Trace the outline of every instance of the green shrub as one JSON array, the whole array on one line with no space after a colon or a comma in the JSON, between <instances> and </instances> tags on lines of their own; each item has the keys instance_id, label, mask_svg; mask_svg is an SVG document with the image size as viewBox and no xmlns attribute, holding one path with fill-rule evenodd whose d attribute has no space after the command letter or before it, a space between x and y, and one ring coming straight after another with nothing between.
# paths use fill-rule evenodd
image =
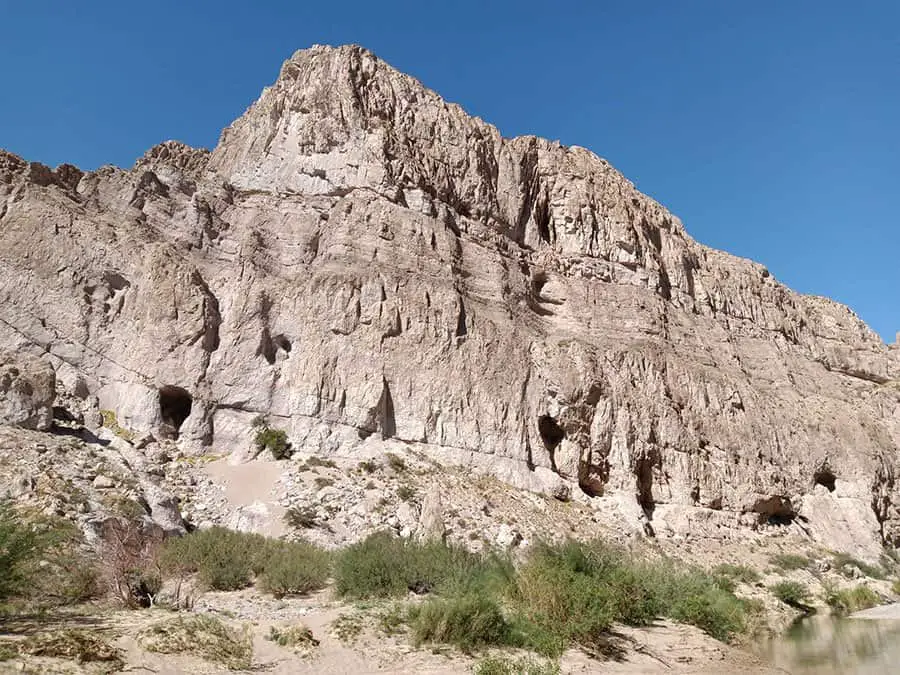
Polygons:
<instances>
[{"instance_id":1,"label":"green shrub","mask_svg":"<svg viewBox=\"0 0 900 675\"><path fill-rule=\"evenodd\" d=\"M749 584L758 582L761 578L760 572L745 565L726 563L714 567L711 573L717 580L720 579ZM728 584L720 584L724 586L728 586Z\"/></svg>"},{"instance_id":2,"label":"green shrub","mask_svg":"<svg viewBox=\"0 0 900 675\"><path fill-rule=\"evenodd\" d=\"M804 608L810 597L809 590L805 584L798 582L789 580L785 580L770 587L771 591L778 599L787 604L796 607Z\"/></svg>"},{"instance_id":3,"label":"green shrub","mask_svg":"<svg viewBox=\"0 0 900 675\"><path fill-rule=\"evenodd\" d=\"M884 569L879 565L872 565L845 553L837 553L833 555L832 561L833 567L845 577L852 577L850 570L845 569L852 566L857 568L868 577L878 579L885 579L886 575Z\"/></svg>"},{"instance_id":4,"label":"green shrub","mask_svg":"<svg viewBox=\"0 0 900 675\"><path fill-rule=\"evenodd\" d=\"M314 483L317 488L320 489L334 485L334 480L326 477L318 476L314 478Z\"/></svg>"},{"instance_id":5,"label":"green shrub","mask_svg":"<svg viewBox=\"0 0 900 675\"><path fill-rule=\"evenodd\" d=\"M728 640L745 629L749 606L722 586L711 574L664 559L652 562L642 562L621 550L600 542L588 544L569 542L558 546L538 545L517 575L517 595L519 610L537 630L530 631L532 647L548 655L557 655L573 641L593 651L602 651L606 633L615 621L639 626L647 625L660 616L695 625L718 639Z\"/></svg>"},{"instance_id":6,"label":"green shrub","mask_svg":"<svg viewBox=\"0 0 900 675\"><path fill-rule=\"evenodd\" d=\"M329 575L330 555L307 542L285 542L267 538L261 535L237 532L219 526L167 540L160 556L160 564L165 574L182 576L195 573L203 587L218 590L236 590L250 585L256 576L262 590L277 595L304 593L324 586Z\"/></svg>"},{"instance_id":7,"label":"green shrub","mask_svg":"<svg viewBox=\"0 0 900 675\"><path fill-rule=\"evenodd\" d=\"M385 456L386 457L388 466L397 473L401 473L405 471L407 467L405 462L402 458L397 455L393 453L388 452Z\"/></svg>"},{"instance_id":8,"label":"green shrub","mask_svg":"<svg viewBox=\"0 0 900 675\"><path fill-rule=\"evenodd\" d=\"M199 581L204 587L216 590L236 590L251 585L255 563L266 546L265 537L238 532L217 526L204 530L200 530L181 537L168 540L163 549L160 561L163 570L168 573L197 574Z\"/></svg>"},{"instance_id":9,"label":"green shrub","mask_svg":"<svg viewBox=\"0 0 900 675\"><path fill-rule=\"evenodd\" d=\"M747 616L750 611L748 603L738 598L729 590L722 587L717 579L699 570L676 570L673 566L661 565L656 571L656 579L655 584L663 605L662 614L674 620L699 627L711 636L723 641L727 641L745 630Z\"/></svg>"},{"instance_id":10,"label":"green shrub","mask_svg":"<svg viewBox=\"0 0 900 675\"><path fill-rule=\"evenodd\" d=\"M0 502L0 603L30 587L40 559L45 547L43 542L34 531L17 516L7 502Z\"/></svg>"},{"instance_id":11,"label":"green shrub","mask_svg":"<svg viewBox=\"0 0 900 675\"><path fill-rule=\"evenodd\" d=\"M839 615L849 614L876 606L881 601L878 595L866 585L859 585L849 589L842 589L826 588L825 601Z\"/></svg>"},{"instance_id":12,"label":"green shrub","mask_svg":"<svg viewBox=\"0 0 900 675\"><path fill-rule=\"evenodd\" d=\"M410 486L406 484L401 484L397 489L397 496L400 500L408 502L412 500L416 495L415 490Z\"/></svg>"},{"instance_id":13,"label":"green shrub","mask_svg":"<svg viewBox=\"0 0 900 675\"><path fill-rule=\"evenodd\" d=\"M319 524L315 508L310 506L305 506L299 507L295 506L286 510L284 517L284 522L290 527L296 529L311 529L316 528Z\"/></svg>"},{"instance_id":14,"label":"green shrub","mask_svg":"<svg viewBox=\"0 0 900 675\"><path fill-rule=\"evenodd\" d=\"M406 623L407 617L404 607L400 604L393 604L378 614L377 623L379 630L385 635L390 636L398 634L403 631L404 624Z\"/></svg>"},{"instance_id":15,"label":"green shrub","mask_svg":"<svg viewBox=\"0 0 900 675\"><path fill-rule=\"evenodd\" d=\"M896 580L894 580L891 587L892 592L896 595L900 595L900 579Z\"/></svg>"},{"instance_id":16,"label":"green shrub","mask_svg":"<svg viewBox=\"0 0 900 675\"><path fill-rule=\"evenodd\" d=\"M335 462L329 459L321 458L317 456L313 455L306 460L306 464L311 467L338 468Z\"/></svg>"},{"instance_id":17,"label":"green shrub","mask_svg":"<svg viewBox=\"0 0 900 675\"><path fill-rule=\"evenodd\" d=\"M261 590L272 594L276 597L304 594L325 587L330 574L330 554L307 542L279 542L271 547L258 580L258 584Z\"/></svg>"},{"instance_id":18,"label":"green shrub","mask_svg":"<svg viewBox=\"0 0 900 675\"><path fill-rule=\"evenodd\" d=\"M482 564L482 559L460 548L448 545L442 542L415 542L398 538L384 532L371 535L364 540L348 547L338 554L335 569L335 587L339 596L357 598L387 597L404 595L411 590L419 593L428 592L454 580L472 575Z\"/></svg>"},{"instance_id":19,"label":"green shrub","mask_svg":"<svg viewBox=\"0 0 900 675\"><path fill-rule=\"evenodd\" d=\"M376 472L378 468L378 464L370 460L365 460L358 463L358 467L361 471L366 473L371 474Z\"/></svg>"},{"instance_id":20,"label":"green shrub","mask_svg":"<svg viewBox=\"0 0 900 675\"><path fill-rule=\"evenodd\" d=\"M275 461L289 458L292 454L291 444L287 441L287 435L284 430L276 429L266 429L258 431L255 437L255 443L259 451L268 449Z\"/></svg>"},{"instance_id":21,"label":"green shrub","mask_svg":"<svg viewBox=\"0 0 900 675\"><path fill-rule=\"evenodd\" d=\"M507 621L496 599L483 595L469 594L447 598L433 598L410 610L410 621L414 642L418 645L428 642L452 644L467 653L477 648L489 645L513 645L518 644L514 630Z\"/></svg>"},{"instance_id":22,"label":"green shrub","mask_svg":"<svg viewBox=\"0 0 900 675\"><path fill-rule=\"evenodd\" d=\"M784 571L791 571L808 568L810 564L810 560L808 556L796 554L778 554L770 558L770 563L777 568Z\"/></svg>"},{"instance_id":23,"label":"green shrub","mask_svg":"<svg viewBox=\"0 0 900 675\"><path fill-rule=\"evenodd\" d=\"M589 547L576 541L557 546L538 544L517 575L517 595L520 611L538 630L529 632L538 639L540 651L556 656L572 641L589 648L618 620L628 617L637 625L647 623L657 616L660 607L656 599L648 594L637 574L624 565L622 555L615 549L598 546Z\"/></svg>"}]
</instances>

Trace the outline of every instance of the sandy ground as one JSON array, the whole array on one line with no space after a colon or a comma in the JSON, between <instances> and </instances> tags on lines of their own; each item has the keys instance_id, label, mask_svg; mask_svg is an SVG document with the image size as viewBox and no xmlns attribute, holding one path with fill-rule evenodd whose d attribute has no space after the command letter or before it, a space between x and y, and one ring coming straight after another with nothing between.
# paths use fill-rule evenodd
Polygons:
<instances>
[{"instance_id":1,"label":"sandy ground","mask_svg":"<svg viewBox=\"0 0 900 675\"><path fill-rule=\"evenodd\" d=\"M414 648L406 635L386 636L376 628L379 606L357 607L329 601L326 592L310 598L282 601L253 596L252 591L215 594L210 603L220 606L219 619L235 628L248 627L252 631L254 652L251 671L287 675L293 673L317 673L328 675L392 673L451 674L471 673L481 655L470 658L451 648ZM724 673L772 675L788 671L773 669L747 652L719 643L693 627L664 622L646 629L619 628L614 635L615 644L623 650L616 660L599 661L572 649L561 660L561 673L667 673L717 675ZM11 625L11 634L21 637L32 632L70 627L86 628L122 650L126 664L123 672L167 675L224 673L229 671L220 665L189 655L151 653L142 649L134 638L139 631L156 622L173 618L175 613L156 610L73 613L52 625ZM300 654L266 639L271 625L294 625L296 621L283 622L266 620L262 617L273 616L301 616L320 644L308 654ZM22 657L0 663L0 672L65 673L100 673L95 664L81 664L57 659ZM348 636L335 627L343 621L359 628Z\"/></svg>"},{"instance_id":2,"label":"sandy ground","mask_svg":"<svg viewBox=\"0 0 900 675\"><path fill-rule=\"evenodd\" d=\"M278 502L276 496L276 483L283 470L279 463L260 459L238 464L230 462L227 457L205 465L205 472L224 488L224 494L231 508L250 507L255 504L264 506L268 514L260 528L255 528L262 534L273 537L279 537L286 533L283 521L284 509Z\"/></svg>"}]
</instances>

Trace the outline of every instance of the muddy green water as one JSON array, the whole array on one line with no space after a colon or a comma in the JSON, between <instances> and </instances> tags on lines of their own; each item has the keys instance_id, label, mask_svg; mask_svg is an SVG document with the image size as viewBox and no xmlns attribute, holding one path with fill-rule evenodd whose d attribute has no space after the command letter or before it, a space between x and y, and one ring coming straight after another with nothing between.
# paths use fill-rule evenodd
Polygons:
<instances>
[{"instance_id":1,"label":"muddy green water","mask_svg":"<svg viewBox=\"0 0 900 675\"><path fill-rule=\"evenodd\" d=\"M775 665L795 675L873 675L900 674L900 619L880 620L837 618L825 616L812 616L796 622L783 636L758 646L762 656L768 659Z\"/></svg>"}]
</instances>

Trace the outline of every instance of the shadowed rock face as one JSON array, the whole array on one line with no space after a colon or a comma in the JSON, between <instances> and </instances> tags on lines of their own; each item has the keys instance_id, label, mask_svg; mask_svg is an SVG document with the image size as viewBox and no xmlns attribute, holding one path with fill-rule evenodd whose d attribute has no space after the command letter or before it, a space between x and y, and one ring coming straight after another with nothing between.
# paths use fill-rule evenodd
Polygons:
<instances>
[{"instance_id":1,"label":"shadowed rock face","mask_svg":"<svg viewBox=\"0 0 900 675\"><path fill-rule=\"evenodd\" d=\"M876 557L882 542L900 540L900 492L894 483L900 442L900 357L843 305L790 292L758 264L701 246L686 235L682 223L593 153L531 137L508 138L357 46L302 50L285 63L277 82L231 126L211 153L170 141L152 149L130 170L107 167L87 174L67 165L54 170L0 152L0 347L49 353L61 379L78 375L122 423L136 430L174 427L181 443L244 454L257 414L289 432L293 445L323 453L350 453L361 444L406 442L448 462L468 462L517 485L565 496L620 499L625 511L660 535L691 533L712 536L762 524L801 527L824 544Z\"/></svg>"}]
</instances>

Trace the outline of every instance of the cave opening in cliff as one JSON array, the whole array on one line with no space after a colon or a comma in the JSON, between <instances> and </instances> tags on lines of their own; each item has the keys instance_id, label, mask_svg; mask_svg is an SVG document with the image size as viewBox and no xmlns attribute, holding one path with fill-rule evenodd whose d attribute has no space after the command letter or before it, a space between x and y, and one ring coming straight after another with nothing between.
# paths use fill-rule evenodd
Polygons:
<instances>
[{"instance_id":1,"label":"cave opening in cliff","mask_svg":"<svg viewBox=\"0 0 900 675\"><path fill-rule=\"evenodd\" d=\"M192 405L192 396L184 389L178 386L168 385L159 389L159 401L160 415L164 427L169 427L176 438L183 423L191 413Z\"/></svg>"},{"instance_id":2,"label":"cave opening in cliff","mask_svg":"<svg viewBox=\"0 0 900 675\"><path fill-rule=\"evenodd\" d=\"M637 500L648 519L652 519L652 515L655 508L655 502L653 496L653 459L646 457L639 460L635 466L636 490Z\"/></svg>"},{"instance_id":3,"label":"cave opening in cliff","mask_svg":"<svg viewBox=\"0 0 900 675\"><path fill-rule=\"evenodd\" d=\"M758 514L758 520L759 524L766 524L774 526L787 526L792 524L797 516L797 514L791 502L790 498L782 495L774 495L757 499L752 508L753 511Z\"/></svg>"},{"instance_id":4,"label":"cave opening in cliff","mask_svg":"<svg viewBox=\"0 0 900 675\"><path fill-rule=\"evenodd\" d=\"M814 473L814 483L825 487L830 492L834 492L836 485L836 476L829 468L822 468Z\"/></svg>"},{"instance_id":5,"label":"cave opening in cliff","mask_svg":"<svg viewBox=\"0 0 900 675\"><path fill-rule=\"evenodd\" d=\"M539 417L538 422L538 428L540 436L547 450L552 452L566 436L564 431L552 416L546 414Z\"/></svg>"}]
</instances>

